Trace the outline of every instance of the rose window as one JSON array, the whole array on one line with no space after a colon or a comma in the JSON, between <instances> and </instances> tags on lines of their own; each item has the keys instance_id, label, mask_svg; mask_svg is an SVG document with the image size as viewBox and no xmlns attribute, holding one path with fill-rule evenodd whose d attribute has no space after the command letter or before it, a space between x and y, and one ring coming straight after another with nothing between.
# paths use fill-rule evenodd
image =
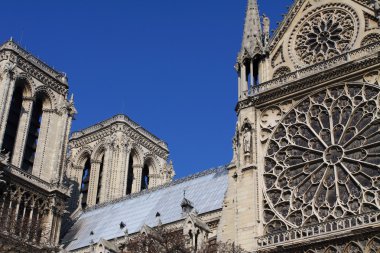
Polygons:
<instances>
[{"instance_id":1,"label":"rose window","mask_svg":"<svg viewBox=\"0 0 380 253\"><path fill-rule=\"evenodd\" d=\"M300 61L307 64L312 64L327 60L335 56L337 56L350 49L355 39L357 31L354 15L345 9L335 8L337 9L325 9L314 14L312 14L301 24L294 41L295 52Z\"/></svg>"},{"instance_id":2,"label":"rose window","mask_svg":"<svg viewBox=\"0 0 380 253\"><path fill-rule=\"evenodd\" d=\"M369 85L347 84L332 87L317 93L305 99L296 106L282 119L271 137L265 159L264 176L266 199L270 209L290 225L297 226L325 221L349 215L378 210L379 203L380 177L380 123L378 103L380 89Z\"/></svg>"}]
</instances>

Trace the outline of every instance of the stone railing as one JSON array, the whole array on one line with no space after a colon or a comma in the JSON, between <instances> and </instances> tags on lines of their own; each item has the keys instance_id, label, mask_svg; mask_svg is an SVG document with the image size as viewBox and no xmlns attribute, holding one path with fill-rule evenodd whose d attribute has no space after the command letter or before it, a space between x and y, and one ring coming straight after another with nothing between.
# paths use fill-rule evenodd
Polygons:
<instances>
[{"instance_id":1,"label":"stone railing","mask_svg":"<svg viewBox=\"0 0 380 253\"><path fill-rule=\"evenodd\" d=\"M16 176L21 179L32 184L41 188L42 189L49 191L59 191L65 194L69 195L70 191L70 189L64 185L52 183L49 183L33 175L26 171L20 169L12 165L7 165L4 169L4 171Z\"/></svg>"},{"instance_id":2,"label":"stone railing","mask_svg":"<svg viewBox=\"0 0 380 253\"><path fill-rule=\"evenodd\" d=\"M311 76L318 74L323 74L324 71L331 69L335 67L349 63L353 61L369 57L380 51L380 42L374 43L356 50L351 51L335 57L323 62L309 66L283 76L263 83L250 89L248 96L253 96L293 82Z\"/></svg>"},{"instance_id":3,"label":"stone railing","mask_svg":"<svg viewBox=\"0 0 380 253\"><path fill-rule=\"evenodd\" d=\"M291 243L297 241L301 241L308 239L316 238L320 238L326 236L330 236L333 234L345 231L345 230L350 231L364 229L373 229L374 225L380 226L380 211L375 211L377 212L372 212L349 217L345 218L342 218L327 222L293 229L287 231L270 234L257 238L258 245L260 249L272 248L280 245L282 246L287 243Z\"/></svg>"}]
</instances>

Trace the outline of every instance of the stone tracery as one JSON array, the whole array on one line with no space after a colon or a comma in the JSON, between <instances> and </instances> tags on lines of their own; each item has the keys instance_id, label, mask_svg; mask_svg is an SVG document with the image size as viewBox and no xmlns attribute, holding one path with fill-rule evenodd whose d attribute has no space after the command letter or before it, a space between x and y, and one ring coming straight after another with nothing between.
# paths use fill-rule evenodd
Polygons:
<instances>
[{"instance_id":1,"label":"stone tracery","mask_svg":"<svg viewBox=\"0 0 380 253\"><path fill-rule=\"evenodd\" d=\"M313 64L327 60L335 56L338 56L351 48L356 39L357 33L357 17L354 11L346 5L340 5L330 9L329 6L321 7L317 10L312 11L310 15L298 25L297 31L295 36L293 36L293 40L297 62L301 62L301 64Z\"/></svg>"},{"instance_id":2,"label":"stone tracery","mask_svg":"<svg viewBox=\"0 0 380 253\"><path fill-rule=\"evenodd\" d=\"M275 213L285 222L292 227L300 226L329 220L345 216L377 210L379 205L380 179L379 159L380 151L380 127L378 102L380 91L378 87L368 85L348 84L335 86L319 92L305 99L291 110L281 121L270 140L265 161L265 174L266 198L272 211L267 210L264 216L269 225Z\"/></svg>"}]
</instances>

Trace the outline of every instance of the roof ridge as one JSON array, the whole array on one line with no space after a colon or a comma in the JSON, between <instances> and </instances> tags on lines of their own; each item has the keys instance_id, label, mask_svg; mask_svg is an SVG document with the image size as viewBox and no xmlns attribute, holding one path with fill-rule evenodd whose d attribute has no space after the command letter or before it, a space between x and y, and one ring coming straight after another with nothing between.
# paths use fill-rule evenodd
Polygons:
<instances>
[{"instance_id":1,"label":"roof ridge","mask_svg":"<svg viewBox=\"0 0 380 253\"><path fill-rule=\"evenodd\" d=\"M96 205L88 208L84 210L82 214L85 213L99 209L114 204L119 203L125 200L133 199L143 195L147 194L163 189L173 186L199 178L205 176L212 174L217 172L226 170L230 164L220 166L216 167L199 172L173 181L165 184L148 189L135 193L113 200L99 204Z\"/></svg>"}]
</instances>

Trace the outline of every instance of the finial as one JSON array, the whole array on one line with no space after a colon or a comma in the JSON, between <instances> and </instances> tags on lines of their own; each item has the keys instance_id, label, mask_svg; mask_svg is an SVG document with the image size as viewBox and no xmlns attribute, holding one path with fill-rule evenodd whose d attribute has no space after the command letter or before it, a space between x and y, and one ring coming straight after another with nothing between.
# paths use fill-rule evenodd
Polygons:
<instances>
[{"instance_id":1,"label":"finial","mask_svg":"<svg viewBox=\"0 0 380 253\"><path fill-rule=\"evenodd\" d=\"M13 36L11 36L9 40L11 42L13 42Z\"/></svg>"},{"instance_id":2,"label":"finial","mask_svg":"<svg viewBox=\"0 0 380 253\"><path fill-rule=\"evenodd\" d=\"M73 102L74 100L74 94L72 93L70 98L70 102Z\"/></svg>"},{"instance_id":3,"label":"finial","mask_svg":"<svg viewBox=\"0 0 380 253\"><path fill-rule=\"evenodd\" d=\"M126 226L126 225L122 220L119 225L120 229L124 229Z\"/></svg>"}]
</instances>

